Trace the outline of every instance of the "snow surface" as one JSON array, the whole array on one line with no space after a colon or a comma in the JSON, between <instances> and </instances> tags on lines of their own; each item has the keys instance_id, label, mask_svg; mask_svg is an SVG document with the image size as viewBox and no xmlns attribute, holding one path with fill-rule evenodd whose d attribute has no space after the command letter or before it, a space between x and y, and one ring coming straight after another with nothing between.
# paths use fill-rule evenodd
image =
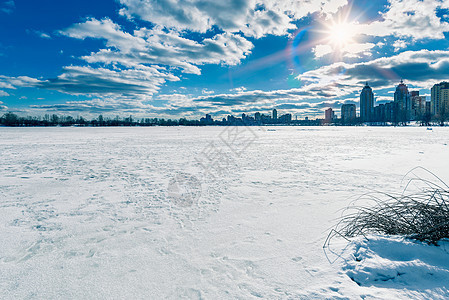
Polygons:
<instances>
[{"instance_id":1,"label":"snow surface","mask_svg":"<svg viewBox=\"0 0 449 300\"><path fill-rule=\"evenodd\" d=\"M362 287L371 291L373 287L388 289L399 297L403 289L407 289L408 296L414 298L432 298L449 299L449 241L440 241L437 247L420 242L408 240L396 237L384 237L372 236L367 239L360 239L351 243L350 251L351 255L345 258L346 262L344 269L349 277ZM426 293L428 297L423 297Z\"/></svg>"},{"instance_id":2,"label":"snow surface","mask_svg":"<svg viewBox=\"0 0 449 300\"><path fill-rule=\"evenodd\" d=\"M371 190L398 192L404 187L403 176L414 167L423 166L449 182L449 128L435 128L431 131L417 127L400 128L364 127L256 127L246 128L204 127L166 127L128 128L0 128L0 298L102 298L112 299L135 298L237 299L266 298L274 299L447 298L449 287L448 243L444 242L438 247L407 241L397 237L374 236L368 240L355 239L350 242L336 238L324 252L322 245L344 207L355 197Z\"/></svg>"}]
</instances>

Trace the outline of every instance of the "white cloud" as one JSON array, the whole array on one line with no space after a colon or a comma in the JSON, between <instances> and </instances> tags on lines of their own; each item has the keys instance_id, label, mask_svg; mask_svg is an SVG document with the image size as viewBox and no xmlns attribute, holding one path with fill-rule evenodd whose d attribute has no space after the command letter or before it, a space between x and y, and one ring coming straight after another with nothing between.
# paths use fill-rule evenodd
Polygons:
<instances>
[{"instance_id":1,"label":"white cloud","mask_svg":"<svg viewBox=\"0 0 449 300\"><path fill-rule=\"evenodd\" d=\"M398 37L410 37L416 40L427 38L432 39L444 39L444 32L449 32L449 24L437 16L437 8L449 8L449 1L445 0L389 0L390 4L385 13L382 13L381 19L367 24L354 24L355 28L359 34L364 34L372 36L387 36L392 35Z\"/></svg>"},{"instance_id":2,"label":"white cloud","mask_svg":"<svg viewBox=\"0 0 449 300\"><path fill-rule=\"evenodd\" d=\"M6 92L2 90L0 90L0 97L3 97L8 96L10 95Z\"/></svg>"},{"instance_id":3,"label":"white cloud","mask_svg":"<svg viewBox=\"0 0 449 300\"><path fill-rule=\"evenodd\" d=\"M440 81L448 79L446 74L449 74L449 51L437 51L421 50L419 51L406 51L394 56L380 58L366 62L350 64L341 62L319 68L302 74L297 77L304 85L302 90L310 94L325 95L332 97L344 96L360 89L361 84L366 81L372 82L377 89L382 89L392 87L402 78L407 81L407 83L419 88L429 88L434 84Z\"/></svg>"},{"instance_id":4,"label":"white cloud","mask_svg":"<svg viewBox=\"0 0 449 300\"><path fill-rule=\"evenodd\" d=\"M318 12L324 15L336 12L348 2L344 0L324 0L319 3L311 2L260 0L239 0L226 4L208 0L163 0L159 1L147 0L121 0L122 7L120 13L131 18L136 18L153 23L150 28L141 27L131 31L127 31L107 17L101 20L90 18L81 23L74 24L58 33L77 39L100 39L105 41L105 47L82 57L89 65L81 67L71 66L65 67L63 73L57 78L31 83L35 86L72 94L105 95L123 95L126 100L133 94L143 95L147 98L157 93L161 85L168 80L180 80L173 73L173 68L178 69L185 73L201 75L200 66L206 64L238 65L249 54L254 46L246 37L260 38L268 34L284 35L294 28L293 22L311 13ZM215 26L224 31L207 38L193 40L186 37L181 30L188 30L204 33ZM203 95L212 92L204 89Z\"/></svg>"},{"instance_id":5,"label":"white cloud","mask_svg":"<svg viewBox=\"0 0 449 300\"><path fill-rule=\"evenodd\" d=\"M105 39L107 48L83 57L88 63L102 63L109 64L118 63L130 67L152 64L181 68L185 73L202 74L197 65L208 64L216 64L235 65L245 58L254 45L242 36L230 33L218 34L211 38L206 38L199 42L181 37L178 32L163 30L160 26L152 29L142 28L132 34L125 32L116 24L109 19L98 20L90 19L83 23L75 24L60 33L74 38L83 39L88 38Z\"/></svg>"},{"instance_id":6,"label":"white cloud","mask_svg":"<svg viewBox=\"0 0 449 300\"><path fill-rule=\"evenodd\" d=\"M1 100L0 102L0 110L4 111L8 109L8 107L4 105L4 104Z\"/></svg>"},{"instance_id":7,"label":"white cloud","mask_svg":"<svg viewBox=\"0 0 449 300\"><path fill-rule=\"evenodd\" d=\"M81 101L70 101L60 104L32 105L30 106L31 110L51 112L68 113L81 113L84 117L107 113L116 115L118 113L126 113L139 114L148 113L153 107L150 105L144 105L141 101L133 102L124 102L110 97L107 101L100 99L96 99Z\"/></svg>"},{"instance_id":8,"label":"white cloud","mask_svg":"<svg viewBox=\"0 0 449 300\"><path fill-rule=\"evenodd\" d=\"M235 92L239 93L243 92L247 90L244 86L240 86L242 87L238 87L236 88L230 89L230 92Z\"/></svg>"},{"instance_id":9,"label":"white cloud","mask_svg":"<svg viewBox=\"0 0 449 300\"><path fill-rule=\"evenodd\" d=\"M394 51L396 52L403 48L407 47L407 45L406 41L402 40L397 40L393 43Z\"/></svg>"},{"instance_id":10,"label":"white cloud","mask_svg":"<svg viewBox=\"0 0 449 300\"><path fill-rule=\"evenodd\" d=\"M11 89L16 89L16 87L32 87L39 83L41 81L40 80L26 76L10 77L2 75L0 75L0 88Z\"/></svg>"},{"instance_id":11,"label":"white cloud","mask_svg":"<svg viewBox=\"0 0 449 300\"><path fill-rule=\"evenodd\" d=\"M164 101L168 102L168 106L185 107L191 107L195 105L192 101L193 97L189 94L171 93L169 94L159 94L154 97L153 98L153 102L154 100L159 101Z\"/></svg>"},{"instance_id":12,"label":"white cloud","mask_svg":"<svg viewBox=\"0 0 449 300\"><path fill-rule=\"evenodd\" d=\"M15 2L12 0L7 0L3 2L4 3L0 5L0 11L5 13L7 14L11 14L15 9Z\"/></svg>"},{"instance_id":13,"label":"white cloud","mask_svg":"<svg viewBox=\"0 0 449 300\"><path fill-rule=\"evenodd\" d=\"M376 46L372 43L354 43L352 44L346 45L341 51L343 52L345 56L349 56L353 55L353 56L361 53L365 55L370 55L370 53L368 52L366 52Z\"/></svg>"},{"instance_id":14,"label":"white cloud","mask_svg":"<svg viewBox=\"0 0 449 300\"><path fill-rule=\"evenodd\" d=\"M369 81L375 92L384 89L391 89L391 93L402 77L407 84L415 89L427 89L437 82L448 79L446 74L449 74L449 51L436 51L422 50L420 51L407 51L391 57L385 57L366 62L352 64L340 62L301 74L298 78L302 83L303 87L286 90L262 91L244 91L234 94L205 95L190 99L189 106L192 102L207 108L211 112L217 112L226 109L231 112L248 111L254 111L270 107L279 106L292 111L315 114L321 114L323 107L329 106L339 108L344 101L354 101L354 94L358 95L365 82ZM392 96L377 97L377 101L393 101Z\"/></svg>"},{"instance_id":15,"label":"white cloud","mask_svg":"<svg viewBox=\"0 0 449 300\"><path fill-rule=\"evenodd\" d=\"M332 53L333 52L333 48L329 45L322 44L315 46L312 50L314 53L315 57L319 58Z\"/></svg>"},{"instance_id":16,"label":"white cloud","mask_svg":"<svg viewBox=\"0 0 449 300\"><path fill-rule=\"evenodd\" d=\"M123 99L132 98L146 99L144 96L149 97L158 91L161 85L168 81L178 81L179 78L167 72L162 68L143 66L137 66L134 68L111 69L103 68L95 68L87 66L68 66L64 68L63 73L56 78L41 80L23 76L19 77L12 77L0 76L0 81L6 88L15 89L18 87L30 87L54 90L65 93L76 95L93 95L110 97L114 95L122 95Z\"/></svg>"},{"instance_id":17,"label":"white cloud","mask_svg":"<svg viewBox=\"0 0 449 300\"><path fill-rule=\"evenodd\" d=\"M347 0L298 1L294 0L277 1L273 0L248 0L228 1L224 2L212 0L119 0L123 7L120 13L131 18L135 17L164 27L180 30L189 30L203 33L215 26L227 32L242 32L247 36L259 38L268 34L283 35L290 29L294 28L293 22L315 12L326 14L335 13L338 9L347 4Z\"/></svg>"},{"instance_id":18,"label":"white cloud","mask_svg":"<svg viewBox=\"0 0 449 300\"><path fill-rule=\"evenodd\" d=\"M91 18L82 23L74 24L68 28L60 31L61 34L74 38L79 39L91 38L102 39L106 40L106 46L115 48L128 53L131 49L136 49L141 51L145 51L145 40L139 37L134 36L129 33L122 31L121 27L108 18L101 20Z\"/></svg>"},{"instance_id":19,"label":"white cloud","mask_svg":"<svg viewBox=\"0 0 449 300\"><path fill-rule=\"evenodd\" d=\"M202 94L208 95L216 93L214 91L210 90L207 89L207 88L203 88L205 89L202 89Z\"/></svg>"},{"instance_id":20,"label":"white cloud","mask_svg":"<svg viewBox=\"0 0 449 300\"><path fill-rule=\"evenodd\" d=\"M291 30L296 28L296 26L290 22L292 22L292 18L284 13L280 11L272 10L259 10L257 11L253 11L247 16L247 20L245 25L238 28L245 34L243 35L259 38L263 37L270 34L279 36L287 34L287 30Z\"/></svg>"},{"instance_id":21,"label":"white cloud","mask_svg":"<svg viewBox=\"0 0 449 300\"><path fill-rule=\"evenodd\" d=\"M37 30L31 30L27 29L26 32L29 34L33 34L45 39L51 39L51 36L48 34L44 32Z\"/></svg>"},{"instance_id":22,"label":"white cloud","mask_svg":"<svg viewBox=\"0 0 449 300\"><path fill-rule=\"evenodd\" d=\"M158 87L151 78L158 74L158 69L150 70L144 69L139 71L132 69L117 70L95 69L88 67L68 67L64 74L55 79L42 81L25 78L0 78L4 82L13 82L22 86L31 86L57 90L72 93L87 93L110 96L101 98L103 102L80 101L50 106L39 106L39 109L52 109L66 111L89 111L98 112L116 109L117 113L130 112L150 112L180 116L201 114L205 112L249 112L268 107L279 106L298 112L311 113L319 113L324 106L340 106L343 99L349 99L359 92L365 81L369 81L375 90L386 89L393 89L401 78L416 88L429 88L435 83L444 79L449 72L449 51L422 51L407 51L391 57L385 57L366 62L352 64L340 62L301 74L298 78L302 83L302 87L285 90L263 91L245 91L243 87L234 89L228 94L205 94L195 97L191 95L181 94L157 95ZM163 101L167 103L157 107L150 106L143 101ZM168 79L163 76L169 76L161 73L160 84ZM388 97L377 100L387 101Z\"/></svg>"},{"instance_id":23,"label":"white cloud","mask_svg":"<svg viewBox=\"0 0 449 300\"><path fill-rule=\"evenodd\" d=\"M0 74L0 88L15 89L15 88L11 83L7 82L7 78L9 82L9 79L5 76L1 76Z\"/></svg>"},{"instance_id":24,"label":"white cloud","mask_svg":"<svg viewBox=\"0 0 449 300\"><path fill-rule=\"evenodd\" d=\"M37 87L56 90L71 94L94 94L106 96L113 94L129 95L140 94L152 95L158 91L161 85L168 81L178 81L179 78L160 69L154 67L140 66L136 66L135 68L113 69L86 67L70 66L64 68L64 72L56 78L40 82Z\"/></svg>"},{"instance_id":25,"label":"white cloud","mask_svg":"<svg viewBox=\"0 0 449 300\"><path fill-rule=\"evenodd\" d=\"M43 32L39 32L39 36L42 38L47 39L51 39L51 36L48 34Z\"/></svg>"}]
</instances>

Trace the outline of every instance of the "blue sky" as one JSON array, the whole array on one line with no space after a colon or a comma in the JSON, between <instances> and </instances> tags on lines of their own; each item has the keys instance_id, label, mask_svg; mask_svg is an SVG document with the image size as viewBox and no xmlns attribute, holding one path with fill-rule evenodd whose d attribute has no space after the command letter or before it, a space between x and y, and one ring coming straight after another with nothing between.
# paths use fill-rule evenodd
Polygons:
<instances>
[{"instance_id":1,"label":"blue sky","mask_svg":"<svg viewBox=\"0 0 449 300\"><path fill-rule=\"evenodd\" d=\"M225 1L203 0L157 0L35 1L1 0L0 5L0 112L12 111L24 115L62 114L75 116L124 115L175 118L196 118L208 112L216 118L231 114L267 112L276 107L283 113L291 113L299 118L321 117L325 107L339 108L344 103L358 103L358 95L366 80L374 88L377 103L391 101L394 89L401 79L412 89L429 96L432 84L449 79L449 1L431 0L396 0L374 1L323 0L315 1L233 0Z\"/></svg>"}]
</instances>

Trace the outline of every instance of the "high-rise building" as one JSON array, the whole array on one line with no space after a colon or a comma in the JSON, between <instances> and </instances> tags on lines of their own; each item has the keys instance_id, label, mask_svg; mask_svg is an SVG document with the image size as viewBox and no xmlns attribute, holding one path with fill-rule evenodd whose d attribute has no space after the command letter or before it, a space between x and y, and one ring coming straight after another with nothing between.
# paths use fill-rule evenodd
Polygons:
<instances>
[{"instance_id":1,"label":"high-rise building","mask_svg":"<svg viewBox=\"0 0 449 300\"><path fill-rule=\"evenodd\" d=\"M285 114L281 116L278 119L279 123L283 124L287 124L291 123L292 117L292 115L290 114Z\"/></svg>"},{"instance_id":2,"label":"high-rise building","mask_svg":"<svg viewBox=\"0 0 449 300\"><path fill-rule=\"evenodd\" d=\"M431 101L426 101L425 106L425 114L431 116Z\"/></svg>"},{"instance_id":3,"label":"high-rise building","mask_svg":"<svg viewBox=\"0 0 449 300\"><path fill-rule=\"evenodd\" d=\"M373 92L371 88L368 84L368 82L366 82L366 84L362 90L360 96L360 115L362 122L372 121L372 117L374 108L374 96Z\"/></svg>"},{"instance_id":4,"label":"high-rise building","mask_svg":"<svg viewBox=\"0 0 449 300\"><path fill-rule=\"evenodd\" d=\"M356 118L356 105L354 104L343 104L341 107L341 118L343 123L348 123L353 122Z\"/></svg>"},{"instance_id":5,"label":"high-rise building","mask_svg":"<svg viewBox=\"0 0 449 300\"><path fill-rule=\"evenodd\" d=\"M404 84L402 80L401 80L400 84L396 87L396 90L394 94L395 112L394 111L395 117L395 121L399 122L403 122L407 121L411 119L411 99L410 94L408 90L408 87Z\"/></svg>"},{"instance_id":6,"label":"high-rise building","mask_svg":"<svg viewBox=\"0 0 449 300\"><path fill-rule=\"evenodd\" d=\"M210 114L206 114L204 118L203 116L200 120L201 123L209 124L213 124L213 119Z\"/></svg>"},{"instance_id":7,"label":"high-rise building","mask_svg":"<svg viewBox=\"0 0 449 300\"><path fill-rule=\"evenodd\" d=\"M386 117L385 116L385 104L379 104L379 105L374 107L374 118L373 116L374 121L379 122L385 122Z\"/></svg>"},{"instance_id":8,"label":"high-rise building","mask_svg":"<svg viewBox=\"0 0 449 300\"><path fill-rule=\"evenodd\" d=\"M277 119L277 110L275 109L273 109L272 113L272 117L273 121L275 121L276 123Z\"/></svg>"},{"instance_id":9,"label":"high-rise building","mask_svg":"<svg viewBox=\"0 0 449 300\"><path fill-rule=\"evenodd\" d=\"M384 121L390 122L394 120L394 102L392 101L385 103L385 119Z\"/></svg>"},{"instance_id":10,"label":"high-rise building","mask_svg":"<svg viewBox=\"0 0 449 300\"><path fill-rule=\"evenodd\" d=\"M447 82L442 82L438 84L435 84L431 89L431 113L433 116L440 117L440 116L445 114L449 114L449 83Z\"/></svg>"},{"instance_id":11,"label":"high-rise building","mask_svg":"<svg viewBox=\"0 0 449 300\"><path fill-rule=\"evenodd\" d=\"M421 96L419 95L419 91L412 91L410 92L411 98L411 120L421 120L425 114L426 97L425 96Z\"/></svg>"},{"instance_id":12,"label":"high-rise building","mask_svg":"<svg viewBox=\"0 0 449 300\"><path fill-rule=\"evenodd\" d=\"M332 108L329 108L325 110L325 123L331 123L334 118L335 117L334 112Z\"/></svg>"}]
</instances>

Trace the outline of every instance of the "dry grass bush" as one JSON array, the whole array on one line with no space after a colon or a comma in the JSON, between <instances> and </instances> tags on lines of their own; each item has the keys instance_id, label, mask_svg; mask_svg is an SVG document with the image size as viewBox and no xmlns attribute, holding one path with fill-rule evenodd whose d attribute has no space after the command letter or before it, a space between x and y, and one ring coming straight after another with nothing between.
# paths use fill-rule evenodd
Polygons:
<instances>
[{"instance_id":1,"label":"dry grass bush","mask_svg":"<svg viewBox=\"0 0 449 300\"><path fill-rule=\"evenodd\" d=\"M435 244L441 239L445 238L449 238L449 187L435 175L429 171L422 168L419 168L433 175L434 181L427 180L419 177L411 179L408 183L402 194L393 194L377 192L365 195L359 199L369 200L371 204L359 205L353 204L346 209L339 221L336 227L330 235L338 234L345 237L352 237L361 235L374 234L401 235L410 238ZM409 193L408 188L412 184L419 183L422 187L419 192Z\"/></svg>"}]
</instances>

